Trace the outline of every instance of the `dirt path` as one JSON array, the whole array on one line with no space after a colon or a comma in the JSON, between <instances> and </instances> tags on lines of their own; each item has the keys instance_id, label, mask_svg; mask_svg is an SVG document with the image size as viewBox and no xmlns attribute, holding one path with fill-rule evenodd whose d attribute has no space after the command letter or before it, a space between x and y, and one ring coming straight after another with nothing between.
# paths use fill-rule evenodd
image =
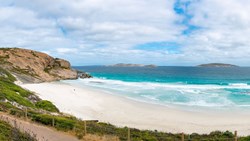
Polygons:
<instances>
[{"instance_id":1,"label":"dirt path","mask_svg":"<svg viewBox=\"0 0 250 141\"><path fill-rule=\"evenodd\" d=\"M22 120L11 116L4 113L0 113L0 120L6 121L7 122L13 126L15 126L23 132L26 132L32 135L36 135L35 136L38 140L39 141L80 141L74 136L72 136L62 132L54 130L45 126L43 126L33 123Z\"/></svg>"}]
</instances>

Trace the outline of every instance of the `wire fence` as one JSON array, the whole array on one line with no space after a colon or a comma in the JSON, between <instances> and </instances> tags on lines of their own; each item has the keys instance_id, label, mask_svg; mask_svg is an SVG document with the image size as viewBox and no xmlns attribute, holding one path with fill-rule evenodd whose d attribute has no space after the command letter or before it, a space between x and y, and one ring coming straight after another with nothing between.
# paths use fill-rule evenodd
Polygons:
<instances>
[{"instance_id":1,"label":"wire fence","mask_svg":"<svg viewBox=\"0 0 250 141\"><path fill-rule=\"evenodd\" d=\"M37 133L36 133L29 129L26 129L22 122L19 121L15 119L11 118L7 117L9 116L0 115L0 120L3 121L4 121L9 124L13 127L11 136L11 140L19 140L18 137L19 137L18 132L20 131L26 135L26 140L33 141L37 140L38 139L37 137ZM49 140L44 138L46 137L42 137L38 140L41 141L47 141Z\"/></svg>"},{"instance_id":2,"label":"wire fence","mask_svg":"<svg viewBox=\"0 0 250 141\"><path fill-rule=\"evenodd\" d=\"M106 136L106 138L110 138L110 141L114 140L120 141L118 140L125 141L238 141L237 130L233 133L229 132L230 131L222 132L218 131L211 133L208 135L190 134L190 135L182 133L178 134L167 133L163 132L146 130L140 130L132 128L125 127L123 128L119 128L107 123L102 123L97 120L77 120L78 122L74 124L73 128L72 126L72 131L75 132L77 137L81 138L89 134L93 134L101 136ZM16 124L16 121L10 121L10 119L0 116L0 119L6 121L10 123L19 129L28 133L32 136L36 137L37 135L31 131L29 131L22 129L21 124ZM55 119L56 117L57 116L52 116L46 124L48 126L49 124L52 128L53 127L57 128L58 125L62 124L60 120ZM25 119L26 120L33 120L31 116L30 117L29 109L25 108L23 108L22 113L16 114L20 117ZM44 140L42 141L48 141L43 136Z\"/></svg>"},{"instance_id":3,"label":"wire fence","mask_svg":"<svg viewBox=\"0 0 250 141\"><path fill-rule=\"evenodd\" d=\"M194 134L188 135L183 133L177 134L167 133L155 131L151 131L147 130L145 131L132 128L125 128L126 131L125 132L123 127L123 131L115 129L104 127L94 127L95 129L94 130L93 127L93 123L90 122L86 124L83 126L88 126L83 128L87 130L85 133L95 133L90 130L98 131L99 130L103 133L113 135L117 135L119 136L119 140L126 141L238 141L237 131L234 132L234 134L228 131L224 132L222 132L218 131L213 133L213 135L202 135ZM95 128L99 128L100 129L97 129Z\"/></svg>"}]
</instances>

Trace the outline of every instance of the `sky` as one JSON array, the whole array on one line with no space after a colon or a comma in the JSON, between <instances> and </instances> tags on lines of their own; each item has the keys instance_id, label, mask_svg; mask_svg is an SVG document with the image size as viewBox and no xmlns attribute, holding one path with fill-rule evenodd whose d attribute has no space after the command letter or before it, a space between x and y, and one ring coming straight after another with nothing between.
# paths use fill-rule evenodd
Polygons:
<instances>
[{"instance_id":1,"label":"sky","mask_svg":"<svg viewBox=\"0 0 250 141\"><path fill-rule=\"evenodd\" d=\"M206 63L218 62L219 63L229 63L244 66L250 66L250 0L34 0L0 0L0 47L17 47L31 49L47 53L52 56L66 59L70 61L72 65L106 65L118 63L128 63L151 64L171 66L191 66Z\"/></svg>"}]
</instances>

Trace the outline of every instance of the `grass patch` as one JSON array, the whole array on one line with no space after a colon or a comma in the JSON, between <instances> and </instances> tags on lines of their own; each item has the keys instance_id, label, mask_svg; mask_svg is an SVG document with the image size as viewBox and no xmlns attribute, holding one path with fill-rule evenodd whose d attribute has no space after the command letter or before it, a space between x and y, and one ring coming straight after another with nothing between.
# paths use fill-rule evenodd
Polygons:
<instances>
[{"instance_id":1,"label":"grass patch","mask_svg":"<svg viewBox=\"0 0 250 141\"><path fill-rule=\"evenodd\" d=\"M16 85L11 82L6 82L0 81L0 97L3 99L7 99L8 101L15 102L21 105L29 107L35 107L33 103L28 100L27 98L31 93L23 89Z\"/></svg>"},{"instance_id":2,"label":"grass patch","mask_svg":"<svg viewBox=\"0 0 250 141\"><path fill-rule=\"evenodd\" d=\"M15 102L21 105L28 107L35 107L35 105L31 102L28 99L29 96L33 94L32 93L26 90L25 90L19 86L18 86L13 82L16 80L14 76L13 76L8 72L1 68L0 69L0 100L2 100L2 101L6 99L11 102Z\"/></svg>"}]
</instances>

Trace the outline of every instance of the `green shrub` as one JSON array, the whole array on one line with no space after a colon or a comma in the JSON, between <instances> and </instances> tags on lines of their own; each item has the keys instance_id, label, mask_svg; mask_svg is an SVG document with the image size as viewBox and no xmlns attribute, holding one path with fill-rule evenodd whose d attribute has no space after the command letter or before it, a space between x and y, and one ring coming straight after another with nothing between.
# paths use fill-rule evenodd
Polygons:
<instances>
[{"instance_id":1,"label":"green shrub","mask_svg":"<svg viewBox=\"0 0 250 141\"><path fill-rule=\"evenodd\" d=\"M55 116L51 115L43 114L33 114L32 116L32 120L46 125L52 125L53 118L54 118L54 122L55 126L58 130L68 131L73 129L75 126L77 121L73 119L66 117Z\"/></svg>"},{"instance_id":2,"label":"green shrub","mask_svg":"<svg viewBox=\"0 0 250 141\"><path fill-rule=\"evenodd\" d=\"M55 127L59 130L61 130L66 131L71 130L75 127L76 121L74 120L63 117L56 117L55 120Z\"/></svg>"},{"instance_id":3,"label":"green shrub","mask_svg":"<svg viewBox=\"0 0 250 141\"><path fill-rule=\"evenodd\" d=\"M59 112L58 108L51 102L46 100L42 100L40 101L35 104L36 107L47 111L54 112Z\"/></svg>"},{"instance_id":4,"label":"green shrub","mask_svg":"<svg viewBox=\"0 0 250 141\"><path fill-rule=\"evenodd\" d=\"M246 136L248 137L241 137L240 136L239 141L250 141L250 136Z\"/></svg>"},{"instance_id":5,"label":"green shrub","mask_svg":"<svg viewBox=\"0 0 250 141\"><path fill-rule=\"evenodd\" d=\"M25 112L19 109L15 108L16 109L10 109L10 114L13 115L17 116L18 117L24 117L25 116Z\"/></svg>"},{"instance_id":6,"label":"green shrub","mask_svg":"<svg viewBox=\"0 0 250 141\"><path fill-rule=\"evenodd\" d=\"M43 124L46 125L52 125L52 122L53 116L49 115L41 114L33 114L32 116L32 120Z\"/></svg>"}]
</instances>

